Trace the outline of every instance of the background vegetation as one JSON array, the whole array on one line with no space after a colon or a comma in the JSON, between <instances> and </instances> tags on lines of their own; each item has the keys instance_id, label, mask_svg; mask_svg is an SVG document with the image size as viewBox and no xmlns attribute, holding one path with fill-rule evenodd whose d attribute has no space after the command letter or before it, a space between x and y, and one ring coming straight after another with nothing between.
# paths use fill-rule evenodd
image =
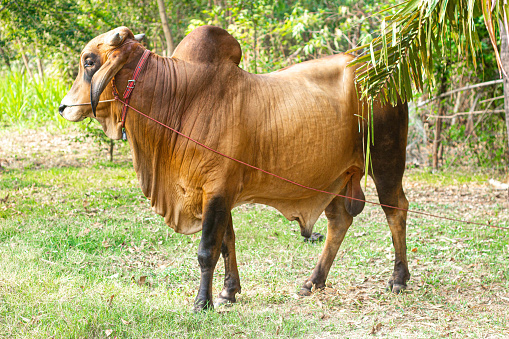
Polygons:
<instances>
[{"instance_id":1,"label":"background vegetation","mask_svg":"<svg viewBox=\"0 0 509 339\"><path fill-rule=\"evenodd\" d=\"M56 107L74 78L79 54L86 42L97 35L120 25L127 26L136 33L143 32L148 35L147 46L158 54L168 55L183 37L197 25L212 24L225 28L240 41L243 51L242 67L251 72L270 72L294 63L369 45L378 35L385 18L401 8L395 0L374 1L370 0L299 1L289 0L210 0L178 1L148 0L107 1L103 0L70 1L64 0L1 0L0 5L0 74L5 80L0 85L0 94L3 104L0 108L0 123L7 127L17 124L43 124L67 128L67 124L55 115ZM466 43L456 37L452 29L445 29L434 50L432 72L423 78L424 95L412 103L410 161L417 166L451 167L468 166L505 171L508 165L509 153L504 121L502 84L459 92L419 107L417 103L436 95L456 88L500 78L495 57L481 13L476 11L472 21L482 52L467 59L458 49ZM437 115L455 115L452 119L436 119ZM163 29L167 20L169 32ZM355 51L361 54L370 48Z\"/></svg>"}]
</instances>

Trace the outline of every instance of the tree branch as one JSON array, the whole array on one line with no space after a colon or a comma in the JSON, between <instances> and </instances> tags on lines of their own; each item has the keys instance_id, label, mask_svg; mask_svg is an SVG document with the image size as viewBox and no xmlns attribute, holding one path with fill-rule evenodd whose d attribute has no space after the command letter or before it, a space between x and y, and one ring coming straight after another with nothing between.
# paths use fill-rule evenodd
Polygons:
<instances>
[{"instance_id":1,"label":"tree branch","mask_svg":"<svg viewBox=\"0 0 509 339\"><path fill-rule=\"evenodd\" d=\"M445 119L451 119L457 116L467 115L472 114L484 114L484 113L489 114L502 113L506 111L502 110L498 110L486 111L482 110L484 111L463 112L462 112L447 116L430 115L426 115L427 118L431 118L438 119L436 118Z\"/></svg>"},{"instance_id":2,"label":"tree branch","mask_svg":"<svg viewBox=\"0 0 509 339\"><path fill-rule=\"evenodd\" d=\"M463 87L446 92L440 95L419 103L417 105L418 108L423 106L431 102L436 100L450 95L461 91L477 88L491 85L498 84L503 82L503 79L498 79L500 80L495 80L476 84Z\"/></svg>"}]
</instances>

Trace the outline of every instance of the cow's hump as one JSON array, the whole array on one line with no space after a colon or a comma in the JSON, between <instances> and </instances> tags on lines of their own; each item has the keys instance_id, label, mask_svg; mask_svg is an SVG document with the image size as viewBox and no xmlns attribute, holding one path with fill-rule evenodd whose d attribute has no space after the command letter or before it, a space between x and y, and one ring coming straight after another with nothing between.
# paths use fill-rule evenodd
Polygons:
<instances>
[{"instance_id":1,"label":"cow's hump","mask_svg":"<svg viewBox=\"0 0 509 339\"><path fill-rule=\"evenodd\" d=\"M236 39L225 30L218 27L206 25L208 26L201 26L195 29L184 38L179 44L173 53L172 57L186 61L201 63L215 63L232 62L238 65L241 59L242 54L240 45Z\"/></svg>"}]
</instances>

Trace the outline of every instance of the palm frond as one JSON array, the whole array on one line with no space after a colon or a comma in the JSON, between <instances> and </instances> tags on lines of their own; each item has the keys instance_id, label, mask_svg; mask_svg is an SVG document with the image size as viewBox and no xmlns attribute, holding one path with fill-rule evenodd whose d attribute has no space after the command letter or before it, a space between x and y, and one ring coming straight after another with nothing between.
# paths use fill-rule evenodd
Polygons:
<instances>
[{"instance_id":1,"label":"palm frond","mask_svg":"<svg viewBox=\"0 0 509 339\"><path fill-rule=\"evenodd\" d=\"M482 14L492 43L499 68L503 71L497 47L497 33L500 22L504 23L501 28L508 30L507 22L509 7L506 0L407 0L396 14L388 16L382 21L381 34L370 43L349 51L365 50L366 52L355 59L352 64L365 64L359 70L355 78L362 91L362 98L371 101L378 97L395 105L399 95L402 100L407 101L413 98L413 87L421 92L426 81L431 89L435 85L434 72L434 58L445 55L446 39L452 39L460 54L464 56L475 66L477 56L482 49L475 27L474 19Z\"/></svg>"}]
</instances>

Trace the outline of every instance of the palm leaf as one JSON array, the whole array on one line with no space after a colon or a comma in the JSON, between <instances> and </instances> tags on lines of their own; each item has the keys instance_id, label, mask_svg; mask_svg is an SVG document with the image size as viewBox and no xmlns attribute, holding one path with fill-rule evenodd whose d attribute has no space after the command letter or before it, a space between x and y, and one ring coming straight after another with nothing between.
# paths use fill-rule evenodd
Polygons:
<instances>
[{"instance_id":1,"label":"palm leaf","mask_svg":"<svg viewBox=\"0 0 509 339\"><path fill-rule=\"evenodd\" d=\"M357 74L356 80L361 87L363 98L375 99L385 87L389 92L387 98L395 98L393 91L398 92L403 100L407 101L413 99L413 92L409 88L423 89L423 76L428 79L429 84L434 84L433 55L444 55L446 44L440 42L451 36L457 44L460 52L466 56L469 61L476 65L476 56L481 50L480 42L474 24L475 13L482 13L487 30L495 52L495 56L500 70L504 72L497 47L497 31L499 27L498 21L505 23L503 29L508 29L507 24L509 5L503 0L407 0L396 14L387 17L382 21L381 34L368 44L353 49L348 52L363 50L368 51L356 58L352 63L356 64L365 63L367 67L362 68ZM388 86L390 79L395 79L396 87Z\"/></svg>"},{"instance_id":2,"label":"palm leaf","mask_svg":"<svg viewBox=\"0 0 509 339\"><path fill-rule=\"evenodd\" d=\"M361 90L361 99L371 102L378 99L385 103L397 104L398 98L406 102L413 98L414 88L420 91L424 89L423 82L427 81L430 90L435 86L433 56L446 54L446 38L453 38L459 52L476 67L476 55L481 53L481 45L475 27L474 18L481 12L492 44L499 69L504 72L497 47L497 33L499 29L509 30L507 23L509 15L509 6L506 0L406 0L395 14L386 16L382 23L380 36L374 39L370 43L353 49L347 52L365 51L352 61L352 65L364 64L364 67L357 67L356 80ZM371 111L366 115L371 126ZM368 147L372 142L368 133ZM369 155L369 149L365 154ZM503 23L501 28L499 22Z\"/></svg>"}]
</instances>

